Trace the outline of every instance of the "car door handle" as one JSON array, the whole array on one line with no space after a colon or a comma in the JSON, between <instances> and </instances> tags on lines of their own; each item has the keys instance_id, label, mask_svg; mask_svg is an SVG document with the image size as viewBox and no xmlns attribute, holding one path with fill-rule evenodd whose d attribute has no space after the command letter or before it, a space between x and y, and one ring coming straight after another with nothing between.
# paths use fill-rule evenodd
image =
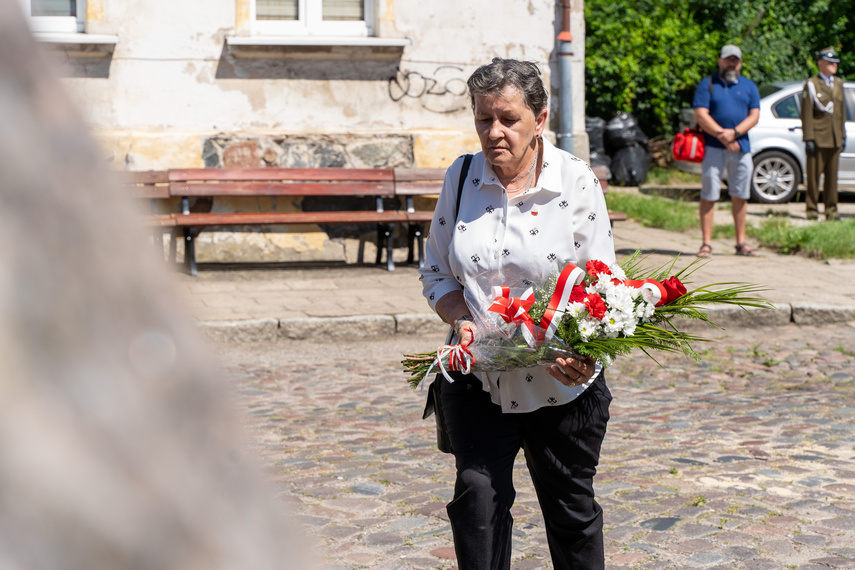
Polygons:
<instances>
[{"instance_id":1,"label":"car door handle","mask_svg":"<svg viewBox=\"0 0 855 570\"><path fill-rule=\"evenodd\" d=\"M802 130L802 127L798 126L792 126L794 127L789 127L788 130L791 131Z\"/></svg>"}]
</instances>

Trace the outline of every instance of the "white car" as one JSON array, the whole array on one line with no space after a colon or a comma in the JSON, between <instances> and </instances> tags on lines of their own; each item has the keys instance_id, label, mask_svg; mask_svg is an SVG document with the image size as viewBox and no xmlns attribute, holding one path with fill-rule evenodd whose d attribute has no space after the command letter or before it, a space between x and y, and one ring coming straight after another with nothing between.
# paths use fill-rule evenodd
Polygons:
<instances>
[{"instance_id":1,"label":"white car","mask_svg":"<svg viewBox=\"0 0 855 570\"><path fill-rule=\"evenodd\" d=\"M751 195L754 200L765 203L783 203L792 200L796 194L799 184L805 182L805 152L800 115L801 96L804 81L775 83L760 87L760 118L758 124L747 133L751 144L754 166L751 184ZM844 82L846 110L846 146L840 157L838 172L838 185L855 185L855 82Z\"/></svg>"}]
</instances>

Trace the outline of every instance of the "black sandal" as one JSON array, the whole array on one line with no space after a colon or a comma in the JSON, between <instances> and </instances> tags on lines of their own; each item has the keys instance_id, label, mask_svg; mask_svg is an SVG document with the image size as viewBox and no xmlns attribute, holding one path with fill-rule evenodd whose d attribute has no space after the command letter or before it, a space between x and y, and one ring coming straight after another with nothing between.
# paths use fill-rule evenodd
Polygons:
<instances>
[{"instance_id":1,"label":"black sandal","mask_svg":"<svg viewBox=\"0 0 855 570\"><path fill-rule=\"evenodd\" d=\"M761 254L749 246L746 241L735 246L737 256L758 256Z\"/></svg>"},{"instance_id":2,"label":"black sandal","mask_svg":"<svg viewBox=\"0 0 855 570\"><path fill-rule=\"evenodd\" d=\"M712 246L707 243L703 243L698 252L696 256L700 258L707 258L712 256Z\"/></svg>"}]
</instances>

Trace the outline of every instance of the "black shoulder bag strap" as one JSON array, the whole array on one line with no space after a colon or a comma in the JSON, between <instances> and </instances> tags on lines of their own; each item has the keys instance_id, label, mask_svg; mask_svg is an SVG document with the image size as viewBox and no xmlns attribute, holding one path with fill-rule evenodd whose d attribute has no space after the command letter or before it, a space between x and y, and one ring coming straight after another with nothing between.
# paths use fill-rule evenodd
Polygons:
<instances>
[{"instance_id":1,"label":"black shoulder bag strap","mask_svg":"<svg viewBox=\"0 0 855 570\"><path fill-rule=\"evenodd\" d=\"M441 408L440 401L441 378L439 374L429 386L427 399L423 415L423 420L435 413L437 440L437 446L438 450L444 453L452 453L451 443L445 427L444 415ZM474 155L469 154L465 155L458 183L458 190L456 198L455 215L455 225L459 214L462 193L472 159Z\"/></svg>"},{"instance_id":2,"label":"black shoulder bag strap","mask_svg":"<svg viewBox=\"0 0 855 570\"><path fill-rule=\"evenodd\" d=\"M473 156L470 154L465 155L458 183L458 190L456 198L455 217L456 222L459 214L461 199L465 182Z\"/></svg>"}]
</instances>

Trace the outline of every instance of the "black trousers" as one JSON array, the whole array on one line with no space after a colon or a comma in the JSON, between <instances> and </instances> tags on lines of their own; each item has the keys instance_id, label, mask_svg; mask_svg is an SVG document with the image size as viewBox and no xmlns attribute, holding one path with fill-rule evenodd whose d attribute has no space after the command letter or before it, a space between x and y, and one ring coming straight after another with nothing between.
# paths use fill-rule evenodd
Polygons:
<instances>
[{"instance_id":1,"label":"black trousers","mask_svg":"<svg viewBox=\"0 0 855 570\"><path fill-rule=\"evenodd\" d=\"M609 416L608 408L612 398L602 375L577 399L567 404L519 414L503 414L474 376L455 373L455 383L443 380L440 400L457 467L454 498L447 506L459 568L463 570L510 569L512 520L511 510L515 496L512 475L514 461L520 449L524 450L525 457L543 514L551 557L556 570L571 569L595 570L604 568L604 554L602 509L594 499L593 480Z\"/></svg>"}]
</instances>

